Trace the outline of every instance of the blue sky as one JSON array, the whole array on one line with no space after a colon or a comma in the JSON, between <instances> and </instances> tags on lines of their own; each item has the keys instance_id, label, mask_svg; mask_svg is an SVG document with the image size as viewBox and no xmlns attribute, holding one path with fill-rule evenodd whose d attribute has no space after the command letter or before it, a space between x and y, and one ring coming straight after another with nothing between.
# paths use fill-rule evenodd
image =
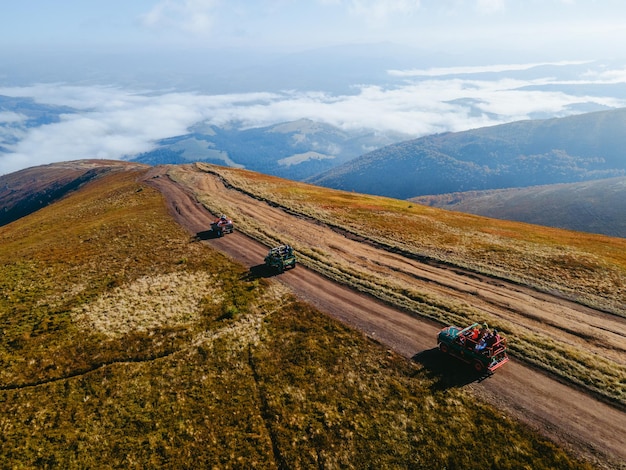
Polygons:
<instances>
[{"instance_id":1,"label":"blue sky","mask_svg":"<svg viewBox=\"0 0 626 470\"><path fill-rule=\"evenodd\" d=\"M0 97L29 98L40 104L72 108L55 122L30 128L25 114L0 106L0 175L38 164L84 158L120 158L154 149L159 139L184 134L193 125L238 122L241 126L253 127L306 118L334 125L344 129L366 128L384 132L401 132L414 137L440 132L464 130L518 120L563 116L579 112L626 106L626 2L615 0L61 0L3 1L0 17ZM403 45L411 49L374 48L375 43ZM330 49L345 44L366 46L359 49Z\"/></svg>"},{"instance_id":2,"label":"blue sky","mask_svg":"<svg viewBox=\"0 0 626 470\"><path fill-rule=\"evenodd\" d=\"M205 48L241 47L246 48L268 47L291 50L345 43L388 41L440 50L468 50L478 48L492 48L541 52L554 51L571 60L576 53L592 59L598 54L617 55L626 39L626 3L617 0L282 0L24 0L17 2L4 1L0 18L0 48L75 48L96 47L117 50L121 48L170 47Z\"/></svg>"}]
</instances>

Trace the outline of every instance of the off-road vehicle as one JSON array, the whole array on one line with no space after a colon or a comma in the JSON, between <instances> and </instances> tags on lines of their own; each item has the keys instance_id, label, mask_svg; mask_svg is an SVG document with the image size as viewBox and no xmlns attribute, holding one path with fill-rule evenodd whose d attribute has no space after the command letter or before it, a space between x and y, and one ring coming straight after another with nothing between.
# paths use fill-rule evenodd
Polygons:
<instances>
[{"instance_id":1,"label":"off-road vehicle","mask_svg":"<svg viewBox=\"0 0 626 470\"><path fill-rule=\"evenodd\" d=\"M224 215L222 215L211 224L211 230L215 235L216 237L220 237L228 233L232 233L234 229L233 221Z\"/></svg>"},{"instance_id":2,"label":"off-road vehicle","mask_svg":"<svg viewBox=\"0 0 626 470\"><path fill-rule=\"evenodd\" d=\"M296 264L296 257L291 246L287 245L280 245L271 249L270 249L265 259L265 265L269 268L282 272L287 268L295 268Z\"/></svg>"},{"instance_id":3,"label":"off-road vehicle","mask_svg":"<svg viewBox=\"0 0 626 470\"><path fill-rule=\"evenodd\" d=\"M490 331L486 324L475 323L467 327L449 326L444 328L438 333L437 340L440 351L458 358L472 365L477 373L492 372L509 361L507 353L506 339L500 336L497 330Z\"/></svg>"}]
</instances>

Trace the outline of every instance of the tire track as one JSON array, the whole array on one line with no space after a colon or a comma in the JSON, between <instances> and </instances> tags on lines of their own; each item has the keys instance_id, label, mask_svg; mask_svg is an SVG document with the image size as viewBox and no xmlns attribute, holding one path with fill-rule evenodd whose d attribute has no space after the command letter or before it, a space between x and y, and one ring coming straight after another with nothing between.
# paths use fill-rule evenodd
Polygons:
<instances>
[{"instance_id":1,"label":"tire track","mask_svg":"<svg viewBox=\"0 0 626 470\"><path fill-rule=\"evenodd\" d=\"M194 190L210 194L238 210L278 225L291 237L301 237L314 233L313 246L342 246L341 256L347 257L351 263L376 263L391 276L405 277L422 289L440 289L438 295L456 295L477 308L498 311L505 307L507 319L511 316L511 305L515 304L521 321L532 313L537 316L531 320L541 322L564 314L571 326L581 319L600 331L624 331L624 320L594 311L560 298L525 289L521 286L460 271L456 268L440 269L379 250L365 244L353 241L317 225L314 232L310 223L237 191L226 188L213 176L196 172L190 165L188 185ZM601 468L624 468L621 463L626 461L626 413L597 400L586 394L522 363L513 360L489 379L467 385L475 394L506 411L546 436L593 462ZM408 358L418 360L431 352L435 346L435 338L440 326L388 306L370 297L340 285L302 266L274 279L291 288L298 297L312 304L321 311L342 321ZM197 200L190 189L165 177L154 178L155 175L166 175L168 167L157 167L148 181L163 193L173 217L193 236L207 229L212 217ZM251 268L260 264L268 248L238 232L205 242ZM617 338L609 338L619 349L624 347L624 337L617 334ZM579 328L572 328L571 341L581 341ZM559 324L553 334L566 335L564 325Z\"/></svg>"}]
</instances>

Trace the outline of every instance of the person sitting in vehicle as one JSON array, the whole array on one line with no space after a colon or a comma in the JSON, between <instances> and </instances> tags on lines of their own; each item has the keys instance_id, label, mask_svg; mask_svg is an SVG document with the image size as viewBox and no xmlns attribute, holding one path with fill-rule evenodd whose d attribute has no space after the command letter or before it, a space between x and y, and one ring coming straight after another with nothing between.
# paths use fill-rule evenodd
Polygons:
<instances>
[{"instance_id":1,"label":"person sitting in vehicle","mask_svg":"<svg viewBox=\"0 0 626 470\"><path fill-rule=\"evenodd\" d=\"M487 331L481 338L482 342L483 341L488 345L490 345L492 341L493 335L494 334L490 331Z\"/></svg>"},{"instance_id":2,"label":"person sitting in vehicle","mask_svg":"<svg viewBox=\"0 0 626 470\"><path fill-rule=\"evenodd\" d=\"M479 331L477 342L478 343L475 349L477 351L483 351L487 346L491 347L494 343L491 341L494 335L489 329L487 324L485 321ZM498 330L493 330L496 331Z\"/></svg>"},{"instance_id":3,"label":"person sitting in vehicle","mask_svg":"<svg viewBox=\"0 0 626 470\"><path fill-rule=\"evenodd\" d=\"M502 339L497 329L494 329L494 331L490 338L489 345L490 347L499 343L501 340Z\"/></svg>"},{"instance_id":4,"label":"person sitting in vehicle","mask_svg":"<svg viewBox=\"0 0 626 470\"><path fill-rule=\"evenodd\" d=\"M481 330L481 332L478 343L475 349L478 351L481 351L488 347L491 347L493 344L493 335L490 330L485 331Z\"/></svg>"},{"instance_id":5,"label":"person sitting in vehicle","mask_svg":"<svg viewBox=\"0 0 626 470\"><path fill-rule=\"evenodd\" d=\"M476 341L478 341L480 334L480 330L476 327L472 329L469 336L471 340Z\"/></svg>"}]
</instances>

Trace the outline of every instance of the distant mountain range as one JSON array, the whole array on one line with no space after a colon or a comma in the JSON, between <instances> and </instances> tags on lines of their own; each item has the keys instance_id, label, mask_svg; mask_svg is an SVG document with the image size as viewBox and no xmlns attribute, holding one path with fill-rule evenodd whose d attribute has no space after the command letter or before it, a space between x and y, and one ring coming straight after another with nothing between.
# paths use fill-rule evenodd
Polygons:
<instances>
[{"instance_id":1,"label":"distant mountain range","mask_svg":"<svg viewBox=\"0 0 626 470\"><path fill-rule=\"evenodd\" d=\"M277 124L265 127L242 129L234 123L226 126L199 124L192 127L190 133L162 140L156 149L130 158L129 160L153 165L169 163L179 164L200 161L232 167L244 168L293 180L302 180L323 172L355 158L374 149L386 146L410 138L406 134L377 132L371 128L355 131L345 131L333 126L305 119Z\"/></svg>"},{"instance_id":2,"label":"distant mountain range","mask_svg":"<svg viewBox=\"0 0 626 470\"><path fill-rule=\"evenodd\" d=\"M529 120L461 132L432 135L412 140L407 135L380 132L370 129L348 131L326 124L305 119L258 128L243 128L235 121L221 127L200 123L190 128L188 133L159 141L154 151L127 157L130 162L154 165L186 163L198 161L248 169L292 180L304 181L321 186L415 201L421 203L474 214L621 237L626 237L626 212L623 179L626 175L626 108L541 120ZM16 143L17 136L31 128L60 121L62 115L77 112L70 107L42 105L31 99L0 96L0 109L19 115L21 119L7 120L0 129L0 155L8 152L6 147ZM56 186L47 188L36 198L16 202L19 197L14 188L0 187L0 194L5 202L0 213L0 225L47 204L72 188L58 181ZM97 175L87 172L80 177L86 181Z\"/></svg>"},{"instance_id":3,"label":"distant mountain range","mask_svg":"<svg viewBox=\"0 0 626 470\"><path fill-rule=\"evenodd\" d=\"M371 131L346 132L332 126L305 119L261 128L243 130L236 127L196 126L190 134L164 140L157 150L135 157L133 161L150 164L183 163L200 160L227 166L245 168L293 180L302 180L321 186L410 200L423 204L497 218L620 237L626 235L626 108L552 119L523 121L455 133L447 133L391 143L392 138L400 140L402 136L377 135ZM377 149L362 155L368 147Z\"/></svg>"},{"instance_id":4,"label":"distant mountain range","mask_svg":"<svg viewBox=\"0 0 626 470\"><path fill-rule=\"evenodd\" d=\"M311 183L333 188L405 199L425 195L586 181L626 175L626 108L551 119L522 121L461 132L432 135L391 145L378 149L307 180Z\"/></svg>"},{"instance_id":5,"label":"distant mountain range","mask_svg":"<svg viewBox=\"0 0 626 470\"><path fill-rule=\"evenodd\" d=\"M406 140L412 137L403 133L364 128L356 130L344 130L334 126L307 119L302 119L258 128L243 127L240 122L233 121L220 126L200 122L190 127L188 133L156 141L154 150L142 154L126 156L126 160L155 165L169 163L174 164L198 161L248 169L295 180L302 180L321 173L375 149ZM25 134L38 127L61 122L63 116L80 113L80 110L65 106L50 105L39 103L31 98L0 96L0 158L10 155L12 146L16 145Z\"/></svg>"},{"instance_id":6,"label":"distant mountain range","mask_svg":"<svg viewBox=\"0 0 626 470\"><path fill-rule=\"evenodd\" d=\"M626 238L626 177L613 178L575 183L495 190L476 191L416 197L409 200L420 204L494 218L517 221L546 226Z\"/></svg>"}]
</instances>

